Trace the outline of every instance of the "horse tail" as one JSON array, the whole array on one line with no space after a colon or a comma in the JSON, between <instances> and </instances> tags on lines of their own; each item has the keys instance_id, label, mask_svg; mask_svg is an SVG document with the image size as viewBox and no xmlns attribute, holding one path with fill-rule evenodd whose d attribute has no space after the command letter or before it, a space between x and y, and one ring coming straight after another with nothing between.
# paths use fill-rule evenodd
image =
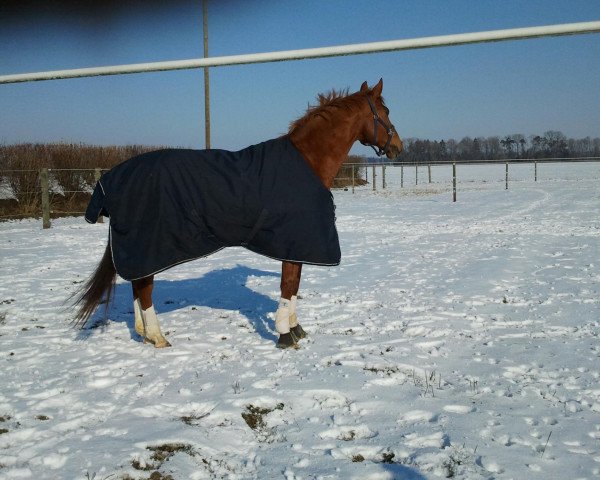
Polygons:
<instances>
[{"instance_id":1,"label":"horse tail","mask_svg":"<svg viewBox=\"0 0 600 480\"><path fill-rule=\"evenodd\" d=\"M113 262L110 245L108 244L103 256L94 273L81 288L74 303L79 308L74 320L75 324L81 326L85 323L103 301L107 309L113 293L116 280L116 270Z\"/></svg>"}]
</instances>

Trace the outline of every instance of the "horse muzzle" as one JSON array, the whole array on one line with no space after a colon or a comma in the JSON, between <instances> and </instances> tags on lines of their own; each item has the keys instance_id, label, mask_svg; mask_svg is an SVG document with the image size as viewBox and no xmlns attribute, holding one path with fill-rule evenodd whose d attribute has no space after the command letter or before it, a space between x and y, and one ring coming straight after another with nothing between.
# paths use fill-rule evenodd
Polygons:
<instances>
[{"instance_id":1,"label":"horse muzzle","mask_svg":"<svg viewBox=\"0 0 600 480\"><path fill-rule=\"evenodd\" d=\"M385 153L388 159L393 160L397 158L403 150L403 143L397 133L395 133L395 137L390 143Z\"/></svg>"}]
</instances>

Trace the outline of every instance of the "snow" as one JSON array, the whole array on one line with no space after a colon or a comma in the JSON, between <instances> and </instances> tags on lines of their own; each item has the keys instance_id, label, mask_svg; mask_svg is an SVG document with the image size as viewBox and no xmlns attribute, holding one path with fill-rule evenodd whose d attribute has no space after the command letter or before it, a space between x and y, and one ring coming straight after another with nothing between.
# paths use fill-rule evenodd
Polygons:
<instances>
[{"instance_id":1,"label":"snow","mask_svg":"<svg viewBox=\"0 0 600 480\"><path fill-rule=\"evenodd\" d=\"M459 168L458 202L452 204L449 168L433 168L433 183L428 185L426 168L419 171L419 186L414 186L414 170L405 170L405 188L400 189L398 168L386 171L387 189L373 192L369 185L352 192L335 191L343 260L339 268L304 267L299 303L299 319L309 335L298 350L280 351L275 348L274 314L279 296L279 264L239 248L228 249L206 259L178 266L157 277L154 301L171 348L156 349L142 343L134 332L130 285L119 282L107 322L98 312L91 328L82 331L71 328L68 298L95 267L106 243L107 225L88 225L80 218L54 220L51 230L42 230L40 220L0 222L0 478L147 479L156 470L166 478L407 479L453 478L470 479L588 479L600 477L600 188L600 164L578 164L573 166L539 165L539 182L533 182L533 166L511 168L509 190L504 190L504 166Z\"/></svg>"}]
</instances>

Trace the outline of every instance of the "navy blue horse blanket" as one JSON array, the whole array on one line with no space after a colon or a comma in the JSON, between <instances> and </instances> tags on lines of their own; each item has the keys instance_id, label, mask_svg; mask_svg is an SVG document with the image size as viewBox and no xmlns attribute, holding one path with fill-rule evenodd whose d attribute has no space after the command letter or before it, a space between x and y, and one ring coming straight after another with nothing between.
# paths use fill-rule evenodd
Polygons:
<instances>
[{"instance_id":1,"label":"navy blue horse blanket","mask_svg":"<svg viewBox=\"0 0 600 480\"><path fill-rule=\"evenodd\" d=\"M168 149L146 153L129 159L102 175L95 188L85 215L87 221L94 224L101 215L110 217L110 243L114 265L118 274L127 281L143 278L184 262L206 256L228 246L242 246L252 251L275 259L320 265L337 265L340 261L339 239L335 225L335 208L331 194L286 136L248 147L240 151Z\"/></svg>"}]
</instances>

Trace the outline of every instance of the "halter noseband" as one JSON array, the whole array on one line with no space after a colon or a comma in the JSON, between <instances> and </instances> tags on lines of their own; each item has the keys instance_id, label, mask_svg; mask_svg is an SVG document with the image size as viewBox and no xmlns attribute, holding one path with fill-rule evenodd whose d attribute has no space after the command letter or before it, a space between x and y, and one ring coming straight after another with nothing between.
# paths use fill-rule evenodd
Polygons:
<instances>
[{"instance_id":1,"label":"halter noseband","mask_svg":"<svg viewBox=\"0 0 600 480\"><path fill-rule=\"evenodd\" d=\"M377 156L382 156L387 154L393 136L396 131L393 125L388 125L384 120L380 118L374 105L370 97L367 94L366 98L369 104L371 110L373 114L374 124L374 139L373 143L369 144L370 143L360 142L364 145L369 146L373 148ZM378 123L382 125L386 132L388 136L387 140L383 148L377 146L377 137Z\"/></svg>"}]
</instances>

